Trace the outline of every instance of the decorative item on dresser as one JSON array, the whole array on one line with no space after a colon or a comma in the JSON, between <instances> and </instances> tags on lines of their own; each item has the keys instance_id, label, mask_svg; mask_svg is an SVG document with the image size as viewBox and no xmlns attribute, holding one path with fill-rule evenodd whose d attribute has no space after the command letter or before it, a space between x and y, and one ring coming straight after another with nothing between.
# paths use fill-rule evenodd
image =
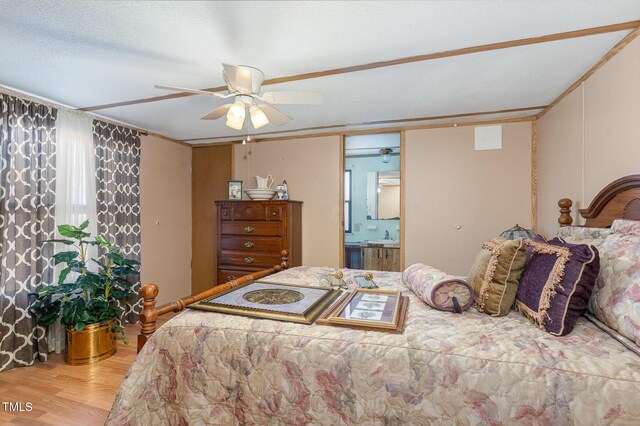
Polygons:
<instances>
[{"instance_id":1,"label":"decorative item on dresser","mask_svg":"<svg viewBox=\"0 0 640 426\"><path fill-rule=\"evenodd\" d=\"M262 270L279 263L282 250L289 251L289 266L300 266L302 262L301 236L302 202L282 200L253 200L237 201L223 200L216 202L218 211L217 268L218 272L217 283L224 283L256 271Z\"/></svg>"},{"instance_id":2,"label":"decorative item on dresser","mask_svg":"<svg viewBox=\"0 0 640 426\"><path fill-rule=\"evenodd\" d=\"M277 198L281 200L289 200L288 187L286 180L284 180L282 184L277 185L276 188Z\"/></svg>"},{"instance_id":3,"label":"decorative item on dresser","mask_svg":"<svg viewBox=\"0 0 640 426\"><path fill-rule=\"evenodd\" d=\"M242 189L243 181L241 180L228 180L228 199L231 200L241 200L242 198Z\"/></svg>"},{"instance_id":4,"label":"decorative item on dresser","mask_svg":"<svg viewBox=\"0 0 640 426\"><path fill-rule=\"evenodd\" d=\"M254 176L255 182L256 180L257 187L253 189L248 189L244 191L251 200L269 200L273 199L274 195L276 194L276 190L271 189L274 182L272 176L268 175L267 177Z\"/></svg>"}]
</instances>

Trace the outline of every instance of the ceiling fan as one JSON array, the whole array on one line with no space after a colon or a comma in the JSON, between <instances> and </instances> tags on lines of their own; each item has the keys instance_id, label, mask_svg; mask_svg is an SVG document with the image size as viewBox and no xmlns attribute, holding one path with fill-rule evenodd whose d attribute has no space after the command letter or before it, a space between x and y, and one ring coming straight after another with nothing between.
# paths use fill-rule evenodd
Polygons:
<instances>
[{"instance_id":1,"label":"ceiling fan","mask_svg":"<svg viewBox=\"0 0 640 426\"><path fill-rule=\"evenodd\" d=\"M170 86L158 85L153 86L159 89L192 93L206 95L224 99L233 98L235 102L222 105L201 118L205 120L214 120L226 115L226 125L237 130L243 129L247 109L249 109L250 120L254 128L258 129L270 123L280 126L285 124L293 119L271 105L286 104L315 105L323 104L322 93L309 91L289 91L267 92L260 94L261 86L264 80L264 73L258 69L250 66L223 64L223 75L229 94Z\"/></svg>"}]
</instances>

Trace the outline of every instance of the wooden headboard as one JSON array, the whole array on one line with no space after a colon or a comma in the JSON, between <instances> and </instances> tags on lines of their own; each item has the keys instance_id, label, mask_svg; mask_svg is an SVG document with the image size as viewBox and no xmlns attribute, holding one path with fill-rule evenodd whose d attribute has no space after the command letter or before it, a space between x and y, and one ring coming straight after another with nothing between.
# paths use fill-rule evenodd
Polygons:
<instances>
[{"instance_id":1,"label":"wooden headboard","mask_svg":"<svg viewBox=\"0 0 640 426\"><path fill-rule=\"evenodd\" d=\"M623 177L612 182L599 192L587 208L579 210L579 214L586 220L584 227L594 227L603 228L610 227L615 219L619 219L640 220L640 174L636 174ZM567 226L572 224L573 220L571 216L571 207L573 203L570 199L564 198L557 202L561 213L558 221L561 226Z\"/></svg>"}]
</instances>

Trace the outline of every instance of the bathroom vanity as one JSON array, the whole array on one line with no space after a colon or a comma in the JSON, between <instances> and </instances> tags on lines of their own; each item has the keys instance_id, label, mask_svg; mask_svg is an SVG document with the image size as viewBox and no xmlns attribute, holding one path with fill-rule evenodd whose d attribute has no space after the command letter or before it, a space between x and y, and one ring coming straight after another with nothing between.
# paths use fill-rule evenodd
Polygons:
<instances>
[{"instance_id":1,"label":"bathroom vanity","mask_svg":"<svg viewBox=\"0 0 640 426\"><path fill-rule=\"evenodd\" d=\"M345 260L344 267L352 269L374 270L381 271L400 271L400 253L399 244L395 243L377 242L360 242L356 243L345 243Z\"/></svg>"},{"instance_id":2,"label":"bathroom vanity","mask_svg":"<svg viewBox=\"0 0 640 426\"><path fill-rule=\"evenodd\" d=\"M386 247L382 245L377 245L367 245L362 248L362 257L363 269L367 270L390 271L400 272L400 251L399 247Z\"/></svg>"}]
</instances>

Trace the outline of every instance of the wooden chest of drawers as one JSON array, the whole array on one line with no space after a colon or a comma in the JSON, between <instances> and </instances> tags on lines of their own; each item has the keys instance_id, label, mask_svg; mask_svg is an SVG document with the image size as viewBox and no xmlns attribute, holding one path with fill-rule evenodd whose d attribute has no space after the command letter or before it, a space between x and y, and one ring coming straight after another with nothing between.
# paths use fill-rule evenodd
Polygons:
<instances>
[{"instance_id":1,"label":"wooden chest of drawers","mask_svg":"<svg viewBox=\"0 0 640 426\"><path fill-rule=\"evenodd\" d=\"M241 201L224 200L216 201L218 222L217 257L217 284L221 284L252 272L269 268L280 263L282 250L289 251L289 266L300 266L302 261L301 244L302 202L281 200L259 201Z\"/></svg>"}]
</instances>

